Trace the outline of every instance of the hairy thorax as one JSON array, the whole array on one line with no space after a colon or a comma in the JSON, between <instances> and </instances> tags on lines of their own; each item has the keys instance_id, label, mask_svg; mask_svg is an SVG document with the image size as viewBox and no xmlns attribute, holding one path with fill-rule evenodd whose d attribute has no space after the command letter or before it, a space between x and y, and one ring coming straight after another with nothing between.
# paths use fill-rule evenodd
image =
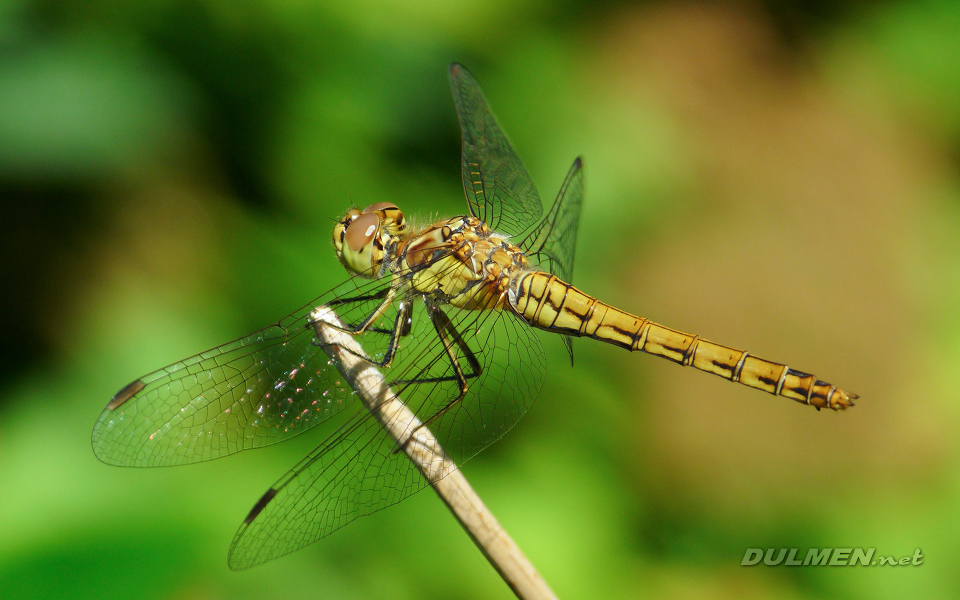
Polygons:
<instances>
[{"instance_id":1,"label":"hairy thorax","mask_svg":"<svg viewBox=\"0 0 960 600\"><path fill-rule=\"evenodd\" d=\"M493 231L479 218L468 216L459 216L436 223L405 242L400 250L400 272L409 273L409 284L417 293L438 295L457 308L472 310L501 309L511 284L528 265L527 259L518 247L510 243L507 237Z\"/></svg>"}]
</instances>

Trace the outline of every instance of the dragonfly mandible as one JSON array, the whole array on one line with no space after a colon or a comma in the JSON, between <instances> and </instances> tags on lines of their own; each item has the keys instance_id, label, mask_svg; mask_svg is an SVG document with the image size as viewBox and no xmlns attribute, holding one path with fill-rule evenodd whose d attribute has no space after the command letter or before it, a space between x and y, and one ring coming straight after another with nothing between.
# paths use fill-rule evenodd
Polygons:
<instances>
[{"instance_id":1,"label":"dragonfly mandible","mask_svg":"<svg viewBox=\"0 0 960 600\"><path fill-rule=\"evenodd\" d=\"M348 211L334 228L335 251L350 279L269 327L148 374L125 386L111 399L93 427L92 442L95 455L106 464L147 467L195 463L286 440L344 411L350 411L342 424L265 493L241 525L230 547L229 564L234 570L252 566L304 547L356 519L402 500L425 485L425 480L364 408L315 339L309 316L318 305L333 308L349 332L361 340L366 360L378 366L405 403L426 423L458 465L503 436L520 419L540 390L545 374L545 356L535 328L561 334L572 359L571 337L590 337L633 351L639 350L818 408L845 409L858 397L810 375L621 311L586 294L570 285L583 192L582 161L576 158L553 204L546 214L534 183L499 125L475 79L462 65L452 64L449 77L462 134L462 176L469 212L415 231L398 207L387 201Z\"/></svg>"}]
</instances>

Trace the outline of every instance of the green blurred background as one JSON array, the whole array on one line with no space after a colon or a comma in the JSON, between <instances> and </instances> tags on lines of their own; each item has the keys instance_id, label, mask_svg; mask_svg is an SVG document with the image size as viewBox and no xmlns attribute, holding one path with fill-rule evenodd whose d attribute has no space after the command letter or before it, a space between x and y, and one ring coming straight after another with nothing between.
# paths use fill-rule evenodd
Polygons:
<instances>
[{"instance_id":1,"label":"green blurred background","mask_svg":"<svg viewBox=\"0 0 960 600\"><path fill-rule=\"evenodd\" d=\"M298 553L239 574L226 569L226 551L237 526L260 495L323 437L319 430L271 448L191 467L141 470L111 468L96 461L88 443L93 422L111 395L134 377L272 322L344 278L329 241L333 220L349 207L390 199L421 220L463 212L458 130L446 77L450 60L471 68L546 199L552 199L573 157L584 155L587 183L574 283L630 311L816 374L863 396L847 414L822 413L649 357L579 340L572 370L559 340L548 340L549 383L519 427L464 468L475 487L561 598L954 598L960 595L960 449L960 9L956 2L582 2L511 1L418 2L3 0L0 4L0 196L3 200L0 392L0 598L494 598L510 593L430 490L354 524ZM926 555L920 567L741 567L747 547L874 547L880 555Z\"/></svg>"}]
</instances>

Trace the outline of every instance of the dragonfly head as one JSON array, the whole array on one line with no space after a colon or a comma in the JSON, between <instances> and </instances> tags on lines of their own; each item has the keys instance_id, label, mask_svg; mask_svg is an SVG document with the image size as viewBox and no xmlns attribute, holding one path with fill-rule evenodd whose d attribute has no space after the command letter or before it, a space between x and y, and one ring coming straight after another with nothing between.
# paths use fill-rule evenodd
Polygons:
<instances>
[{"instance_id":1,"label":"dragonfly head","mask_svg":"<svg viewBox=\"0 0 960 600\"><path fill-rule=\"evenodd\" d=\"M383 274L382 266L384 261L396 248L397 243L409 235L410 228L401 211L394 204L387 202L380 202L371 205L361 211L354 208L350 209L334 228L333 239L337 256L347 270L362 277L377 278Z\"/></svg>"}]
</instances>

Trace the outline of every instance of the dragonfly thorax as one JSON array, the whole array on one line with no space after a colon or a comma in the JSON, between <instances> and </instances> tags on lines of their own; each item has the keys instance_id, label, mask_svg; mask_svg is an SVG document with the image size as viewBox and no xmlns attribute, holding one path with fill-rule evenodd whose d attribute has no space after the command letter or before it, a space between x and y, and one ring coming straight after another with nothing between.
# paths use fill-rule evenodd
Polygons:
<instances>
[{"instance_id":1,"label":"dragonfly thorax","mask_svg":"<svg viewBox=\"0 0 960 600\"><path fill-rule=\"evenodd\" d=\"M509 238L490 229L485 222L473 216L460 216L438 222L413 235L399 247L399 271L415 292L440 298L454 307L471 310L501 309L512 279L529 266L522 250L509 242Z\"/></svg>"},{"instance_id":2,"label":"dragonfly thorax","mask_svg":"<svg viewBox=\"0 0 960 600\"><path fill-rule=\"evenodd\" d=\"M362 277L377 278L382 277L386 270L386 260L396 251L397 245L409 236L410 228L398 207L392 203L380 202L371 205L362 210L350 209L334 228L333 239L337 256L347 270Z\"/></svg>"}]
</instances>

